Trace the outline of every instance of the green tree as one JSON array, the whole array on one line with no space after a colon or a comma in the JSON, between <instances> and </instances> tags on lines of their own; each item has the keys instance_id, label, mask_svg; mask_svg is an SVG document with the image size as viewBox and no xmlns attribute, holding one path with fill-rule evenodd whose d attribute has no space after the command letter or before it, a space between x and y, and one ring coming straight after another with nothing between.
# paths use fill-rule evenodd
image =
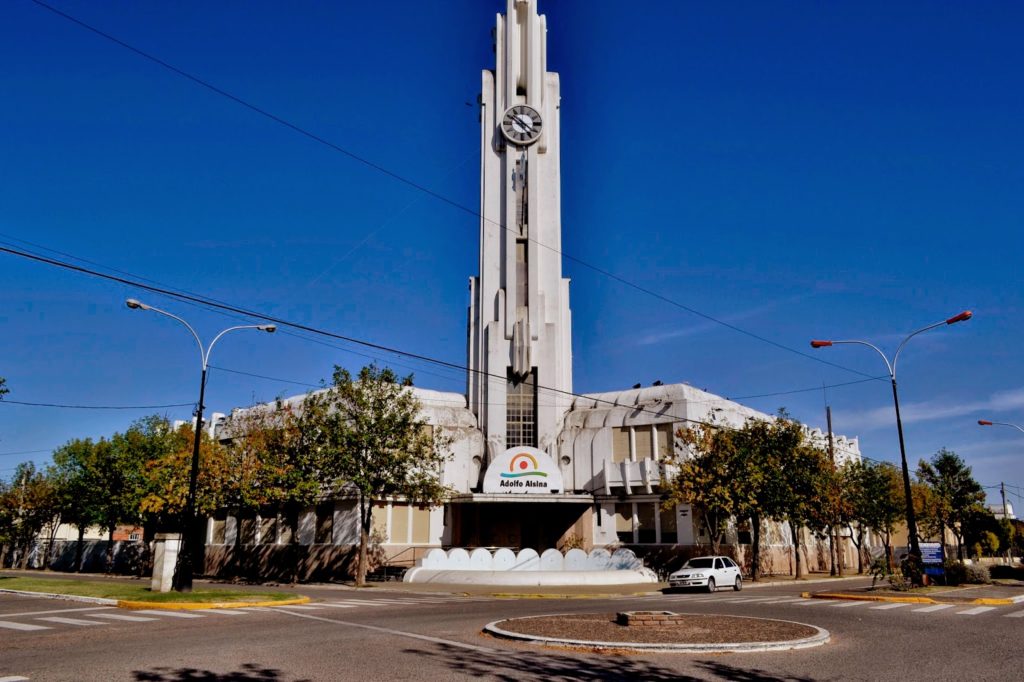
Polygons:
<instances>
[{"instance_id":1,"label":"green tree","mask_svg":"<svg viewBox=\"0 0 1024 682\"><path fill-rule=\"evenodd\" d=\"M870 530L882 538L886 559L886 567L891 573L892 543L892 533L903 518L905 507L901 474L894 466L887 463L848 462L842 469L843 489L849 503L847 522L858 551L858 573L863 573L863 541L865 531Z\"/></svg>"},{"instance_id":2,"label":"green tree","mask_svg":"<svg viewBox=\"0 0 1024 682\"><path fill-rule=\"evenodd\" d=\"M955 452L942 448L928 461L920 460L916 476L932 490L939 503L936 507L937 520L940 525L940 531L949 528L956 538L958 559L963 562L963 535L965 528L965 523L977 507L983 504L985 497L984 491L978 482L972 477L971 470Z\"/></svg>"},{"instance_id":3,"label":"green tree","mask_svg":"<svg viewBox=\"0 0 1024 682\"><path fill-rule=\"evenodd\" d=\"M790 418L784 410L780 410L775 419L748 419L744 426L733 434L733 439L736 444L736 457L733 467L735 484L742 490L736 510L738 516L751 519L752 539L751 578L756 581L760 575L762 520L779 518L782 514L785 481L779 476L783 462L791 458L804 441L804 431L802 425Z\"/></svg>"},{"instance_id":4,"label":"green tree","mask_svg":"<svg viewBox=\"0 0 1024 682\"><path fill-rule=\"evenodd\" d=\"M795 576L798 580L807 574L801 554L801 536L803 527L820 528L820 517L817 511L822 504L831 470L831 463L823 450L805 441L797 447L786 457L781 459L777 471L776 497L773 511L776 519L788 523L794 548L795 560Z\"/></svg>"},{"instance_id":5,"label":"green tree","mask_svg":"<svg viewBox=\"0 0 1024 682\"><path fill-rule=\"evenodd\" d=\"M315 450L323 459L324 472L335 490L349 489L358 496L360 535L356 581L360 585L364 585L368 566L367 553L372 521L372 503L390 496L402 496L415 505L434 506L443 502L451 492L441 481L442 465L448 458L449 439L433 429L421 414L421 406L411 389L412 376L400 380L393 371L370 365L362 369L355 379L347 370L336 366L331 387L308 397L311 404L303 407L317 416L315 422L306 425L314 430Z\"/></svg>"},{"instance_id":6,"label":"green tree","mask_svg":"<svg viewBox=\"0 0 1024 682\"><path fill-rule=\"evenodd\" d=\"M97 444L90 439L75 439L54 451L50 474L56 483L57 494L60 498L60 505L63 522L76 526L77 536L74 564L74 570L81 571L84 545L84 533L88 527L99 523L101 519L100 510L104 503L105 492L100 486L95 474L96 470Z\"/></svg>"},{"instance_id":7,"label":"green tree","mask_svg":"<svg viewBox=\"0 0 1024 682\"><path fill-rule=\"evenodd\" d=\"M669 498L664 504L665 509L673 509L677 503L691 504L697 511L711 541L713 553L718 555L728 520L748 503L752 505L752 500L743 498L744 492L743 486L739 484L737 473L737 455L735 431L726 427L702 424L697 426L680 429L676 436L689 452L671 460L678 468L674 477L664 482Z\"/></svg>"},{"instance_id":8,"label":"green tree","mask_svg":"<svg viewBox=\"0 0 1024 682\"><path fill-rule=\"evenodd\" d=\"M4 528L0 533L6 537L7 543L17 554L17 565L27 569L31 551L44 528L59 523L60 516L59 501L52 481L44 471L38 470L32 462L25 462L17 465L10 483L3 488L0 506L4 511L0 513L0 519L4 520Z\"/></svg>"}]
</instances>

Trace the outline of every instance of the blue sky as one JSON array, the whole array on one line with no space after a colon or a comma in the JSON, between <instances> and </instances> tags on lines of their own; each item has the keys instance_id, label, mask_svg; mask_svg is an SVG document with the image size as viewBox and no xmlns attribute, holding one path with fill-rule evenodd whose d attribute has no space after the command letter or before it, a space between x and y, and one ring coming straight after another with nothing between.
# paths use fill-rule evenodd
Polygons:
<instances>
[{"instance_id":1,"label":"blue sky","mask_svg":"<svg viewBox=\"0 0 1024 682\"><path fill-rule=\"evenodd\" d=\"M963 455L983 485L1024 485L1024 435L1010 428L978 428L977 418L1024 423L1020 263L1024 180L1024 47L1018 37L1024 10L1016 3L730 3L648 2L628 10L622 3L552 0L539 4L549 24L549 67L562 77L563 251L681 304L672 305L570 261L575 389L586 392L681 380L730 398L813 388L885 374L880 358L860 347L811 351L810 338L868 338L891 353L904 334L969 308L975 319L914 338L901 357L899 373L909 455L913 461L946 446ZM0 241L44 253L41 246L176 287L329 330L461 364L465 358L467 280L477 269L478 218L245 109L26 0L14 0L0 9L0 129ZM501 0L365 3L52 2L62 10L471 210L478 208L478 73L493 64L490 31ZM236 320L131 288L0 255L0 376L7 376L11 400L94 405L162 405L196 400L199 354L184 329L167 319L124 308L130 295L188 318L206 340ZM337 363L356 369L374 355L433 389L463 391L461 373L321 339L239 332L224 338L214 352L206 405L218 411L301 391L303 386L223 371L232 370L315 384ZM898 449L888 384L873 382L742 401L766 412L783 406L810 425L823 426L826 394L838 433L859 436L865 456L896 462ZM47 460L49 450L74 437L108 435L151 411L67 410L0 404L0 478L23 459ZM849 368L829 366L708 321L684 309L694 309L777 343ZM185 419L188 407L159 410Z\"/></svg>"}]
</instances>

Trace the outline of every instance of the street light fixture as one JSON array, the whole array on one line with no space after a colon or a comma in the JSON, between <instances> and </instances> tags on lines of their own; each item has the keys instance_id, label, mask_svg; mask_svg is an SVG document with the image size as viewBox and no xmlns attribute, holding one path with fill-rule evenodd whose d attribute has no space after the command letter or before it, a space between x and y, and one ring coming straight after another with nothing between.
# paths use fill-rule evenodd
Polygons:
<instances>
[{"instance_id":1,"label":"street light fixture","mask_svg":"<svg viewBox=\"0 0 1024 682\"><path fill-rule=\"evenodd\" d=\"M995 422L987 420L978 420L978 424L982 426L989 426L998 425L1011 427L1016 429L1024 433L1024 427L1016 424L1011 423Z\"/></svg>"},{"instance_id":2,"label":"street light fixture","mask_svg":"<svg viewBox=\"0 0 1024 682\"><path fill-rule=\"evenodd\" d=\"M964 311L952 317L917 330L906 337L898 346L891 363L886 355L876 346L866 341L858 340L811 340L811 348L823 348L841 344L854 344L868 346L878 353L884 361L890 376L898 431L906 508L906 519L910 544L910 552L920 560L921 554L917 530L916 516L914 511L909 473L897 389L896 370L899 354L910 339L919 334L941 326L968 320L974 315L971 311Z\"/></svg>"},{"instance_id":3,"label":"street light fixture","mask_svg":"<svg viewBox=\"0 0 1024 682\"><path fill-rule=\"evenodd\" d=\"M192 530L195 524L195 503L199 465L201 433L203 418L206 379L210 355L214 346L220 338L229 332L244 329L252 329L272 333L278 328L274 325L243 325L230 327L217 334L206 348L191 325L179 316L141 302L136 299L130 298L124 301L129 309L152 311L174 319L183 325L189 330L199 347L201 363L201 378L194 433L194 441L185 514L182 525L182 543L174 575L173 586L177 592L191 592L193 581L193 558L194 552L192 536Z\"/></svg>"}]
</instances>

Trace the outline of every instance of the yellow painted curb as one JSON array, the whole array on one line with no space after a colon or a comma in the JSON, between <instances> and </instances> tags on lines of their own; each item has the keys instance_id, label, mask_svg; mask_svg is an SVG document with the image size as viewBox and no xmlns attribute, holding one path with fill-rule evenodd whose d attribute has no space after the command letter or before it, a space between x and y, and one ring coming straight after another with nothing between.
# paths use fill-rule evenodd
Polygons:
<instances>
[{"instance_id":1,"label":"yellow painted curb","mask_svg":"<svg viewBox=\"0 0 1024 682\"><path fill-rule=\"evenodd\" d=\"M117 607L129 609L195 610L210 609L263 607L284 606L306 604L312 600L308 597L300 597L295 599L271 601L259 601L245 602L241 601L223 602L157 602L121 600L117 601Z\"/></svg>"},{"instance_id":2,"label":"yellow painted curb","mask_svg":"<svg viewBox=\"0 0 1024 682\"><path fill-rule=\"evenodd\" d=\"M1015 603L1012 599L994 598L976 598L970 602L971 604L984 605L993 605L993 606L1014 604Z\"/></svg>"},{"instance_id":3,"label":"yellow painted curb","mask_svg":"<svg viewBox=\"0 0 1024 682\"><path fill-rule=\"evenodd\" d=\"M863 601L895 602L900 603L941 603L934 599L927 597L906 597L863 595L857 595L842 593L815 593L805 592L800 594L802 598L812 598Z\"/></svg>"}]
</instances>

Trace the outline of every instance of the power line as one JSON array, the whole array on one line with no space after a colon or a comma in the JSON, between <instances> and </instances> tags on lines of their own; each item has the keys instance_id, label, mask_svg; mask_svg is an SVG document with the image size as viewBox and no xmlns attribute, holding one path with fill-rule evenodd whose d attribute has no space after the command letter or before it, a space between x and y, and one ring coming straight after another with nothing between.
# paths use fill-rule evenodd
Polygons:
<instances>
[{"instance_id":1,"label":"power line","mask_svg":"<svg viewBox=\"0 0 1024 682\"><path fill-rule=\"evenodd\" d=\"M486 217L478 211L364 157L263 108L225 90L154 55L126 42L40 0L32 0L33 3L190 81L286 128L343 155L418 191L422 192L454 208L508 231L513 229ZM826 365L873 379L876 377L788 346L715 317L634 282L601 267L592 264L532 238L527 238L536 245L614 281L699 317L774 347Z\"/></svg>"},{"instance_id":2,"label":"power line","mask_svg":"<svg viewBox=\"0 0 1024 682\"><path fill-rule=\"evenodd\" d=\"M38 407L69 409L100 410L128 410L159 409L192 406L195 402L173 404L155 405L122 405L118 406L110 405L97 405L63 404L36 402L32 402L9 400L0 400L0 405L16 405Z\"/></svg>"},{"instance_id":3,"label":"power line","mask_svg":"<svg viewBox=\"0 0 1024 682\"><path fill-rule=\"evenodd\" d=\"M463 372L468 372L502 382L507 382L507 376L494 374L452 362L332 332L289 320L245 309L232 304L222 303L199 295L187 294L109 274L63 261L0 245L0 253L6 253L45 264L156 293L178 300L189 301L210 308L222 310L260 320L342 341ZM536 390L616 406L621 406L616 402L581 393L537 385ZM680 421L709 426L716 426L703 421L682 417L676 417ZM633 407L635 411L664 416L662 412Z\"/></svg>"},{"instance_id":4,"label":"power line","mask_svg":"<svg viewBox=\"0 0 1024 682\"><path fill-rule=\"evenodd\" d=\"M52 452L53 448L49 449L42 449L36 450L20 451L6 452L0 453L0 457L9 456L19 456L31 454L37 454L47 452Z\"/></svg>"}]
</instances>

